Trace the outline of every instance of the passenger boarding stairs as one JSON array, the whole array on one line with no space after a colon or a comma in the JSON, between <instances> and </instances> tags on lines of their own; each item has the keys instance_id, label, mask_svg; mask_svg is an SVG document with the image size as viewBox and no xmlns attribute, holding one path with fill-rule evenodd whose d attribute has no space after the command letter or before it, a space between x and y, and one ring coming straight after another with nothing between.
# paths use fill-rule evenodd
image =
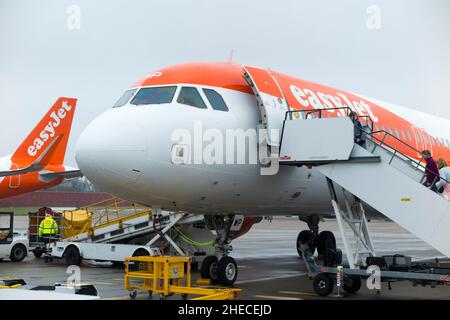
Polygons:
<instances>
[{"instance_id":1,"label":"passenger boarding stairs","mask_svg":"<svg viewBox=\"0 0 450 320\"><path fill-rule=\"evenodd\" d=\"M343 236L344 248L351 268L364 263L362 259L363 254L376 255L368 228L362 201L378 211L450 258L450 202L422 184L424 180L425 166L419 161L412 158L412 156L421 157L420 152L386 131L373 131L373 125L368 117L361 123L367 139L365 147L354 143L354 125L348 116L351 111L348 107L328 110L288 111L283 125L279 161L281 165L288 165L313 167L326 177L334 210L341 233L345 235L344 225L345 221L353 231L356 247L350 248L350 240ZM336 192L335 183L343 188L343 194ZM344 206L339 202L345 202Z\"/></svg>"}]
</instances>

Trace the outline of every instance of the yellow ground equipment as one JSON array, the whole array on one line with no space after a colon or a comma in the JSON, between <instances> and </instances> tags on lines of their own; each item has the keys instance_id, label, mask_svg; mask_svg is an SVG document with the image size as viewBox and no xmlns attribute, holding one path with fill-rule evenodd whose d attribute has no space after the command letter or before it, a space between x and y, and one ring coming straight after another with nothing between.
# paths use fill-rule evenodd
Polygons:
<instances>
[{"instance_id":1,"label":"yellow ground equipment","mask_svg":"<svg viewBox=\"0 0 450 320\"><path fill-rule=\"evenodd\" d=\"M16 279L13 278L9 279L0 279L0 289L13 289L26 285L26 282L22 279Z\"/></svg>"},{"instance_id":2,"label":"yellow ground equipment","mask_svg":"<svg viewBox=\"0 0 450 320\"><path fill-rule=\"evenodd\" d=\"M181 294L183 299L187 299L188 295L192 295L199 296L191 300L233 300L241 290L232 288L208 288L192 287L191 282L190 257L146 256L126 258L125 275L124 283L125 289L130 292L130 296L133 300L137 295L137 290L148 291L150 296L154 293L159 294L161 299L165 299L170 296L176 294Z\"/></svg>"},{"instance_id":3,"label":"yellow ground equipment","mask_svg":"<svg viewBox=\"0 0 450 320\"><path fill-rule=\"evenodd\" d=\"M62 214L62 226L63 224L62 233L62 237L63 239L72 237L82 233L87 232L92 225L92 213L86 210L78 209L79 210L63 211Z\"/></svg>"},{"instance_id":4,"label":"yellow ground equipment","mask_svg":"<svg viewBox=\"0 0 450 320\"><path fill-rule=\"evenodd\" d=\"M123 225L127 224L132 220L143 216L151 218L151 209L132 204L124 200L114 197L74 210L66 210L62 212L62 239L74 239L78 241L96 238L96 234L102 234L102 230L110 230L110 228L122 229Z\"/></svg>"}]
</instances>

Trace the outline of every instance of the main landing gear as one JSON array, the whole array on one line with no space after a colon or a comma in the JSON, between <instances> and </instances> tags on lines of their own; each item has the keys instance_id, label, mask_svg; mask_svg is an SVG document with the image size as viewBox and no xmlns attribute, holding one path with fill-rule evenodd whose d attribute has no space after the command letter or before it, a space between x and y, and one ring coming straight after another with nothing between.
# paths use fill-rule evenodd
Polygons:
<instances>
[{"instance_id":1,"label":"main landing gear","mask_svg":"<svg viewBox=\"0 0 450 320\"><path fill-rule=\"evenodd\" d=\"M201 277L205 279L211 279L212 284L218 284L228 286L233 285L236 280L238 272L237 264L235 259L229 256L229 254L232 250L230 235L233 224L236 222L234 215L228 215L226 216L205 216L205 220L207 227L211 230L215 230L217 235L214 245L216 253L214 256L207 256L203 261L201 267Z\"/></svg>"},{"instance_id":2,"label":"main landing gear","mask_svg":"<svg viewBox=\"0 0 450 320\"><path fill-rule=\"evenodd\" d=\"M312 257L317 249L318 259L322 261L324 266L331 266L342 261L342 252L337 249L335 235L329 231L323 231L319 233L319 226L320 218L316 216L310 216L301 220L307 223L310 230L304 230L299 233L296 244L297 251L300 257L306 256L307 257Z\"/></svg>"}]
</instances>

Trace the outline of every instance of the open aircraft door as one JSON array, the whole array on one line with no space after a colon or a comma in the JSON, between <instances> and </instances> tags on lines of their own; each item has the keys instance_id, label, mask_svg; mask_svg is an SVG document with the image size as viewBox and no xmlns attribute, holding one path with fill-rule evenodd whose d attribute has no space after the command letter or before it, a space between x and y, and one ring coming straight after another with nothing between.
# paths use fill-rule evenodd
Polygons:
<instances>
[{"instance_id":1,"label":"open aircraft door","mask_svg":"<svg viewBox=\"0 0 450 320\"><path fill-rule=\"evenodd\" d=\"M261 111L263 129L267 129L267 137L268 145L275 147L279 147L282 129L286 113L289 108L283 93L275 79L268 70L244 65L244 77L251 87L255 95Z\"/></svg>"}]
</instances>

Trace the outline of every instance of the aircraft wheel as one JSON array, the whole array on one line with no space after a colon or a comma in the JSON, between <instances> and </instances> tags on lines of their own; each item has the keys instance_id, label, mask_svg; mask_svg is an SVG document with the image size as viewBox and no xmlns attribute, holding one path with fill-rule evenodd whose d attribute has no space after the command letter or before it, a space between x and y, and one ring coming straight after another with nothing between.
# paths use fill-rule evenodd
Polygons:
<instances>
[{"instance_id":1,"label":"aircraft wheel","mask_svg":"<svg viewBox=\"0 0 450 320\"><path fill-rule=\"evenodd\" d=\"M201 277L204 279L211 279L213 283L217 282L218 276L217 272L218 264L218 258L215 256L207 256L203 261L201 265Z\"/></svg>"},{"instance_id":2,"label":"aircraft wheel","mask_svg":"<svg viewBox=\"0 0 450 320\"><path fill-rule=\"evenodd\" d=\"M303 253L301 247L302 245L307 244L311 253L311 255L313 255L315 250L314 243L314 235L311 231L307 230L302 230L299 234L297 238L296 247L297 247L297 251L300 257L302 257Z\"/></svg>"},{"instance_id":3,"label":"aircraft wheel","mask_svg":"<svg viewBox=\"0 0 450 320\"><path fill-rule=\"evenodd\" d=\"M350 276L344 278L343 288L346 293L353 294L359 291L361 287L361 277L357 276Z\"/></svg>"},{"instance_id":4,"label":"aircraft wheel","mask_svg":"<svg viewBox=\"0 0 450 320\"><path fill-rule=\"evenodd\" d=\"M237 276L238 270L237 264L234 258L228 256L224 256L223 258L219 260L217 269L218 281L221 285L229 286L233 285L236 280Z\"/></svg>"},{"instance_id":5,"label":"aircraft wheel","mask_svg":"<svg viewBox=\"0 0 450 320\"><path fill-rule=\"evenodd\" d=\"M10 256L11 261L15 262L19 262L23 260L26 257L27 253L26 247L22 244L18 244L14 245L11 251Z\"/></svg>"},{"instance_id":6,"label":"aircraft wheel","mask_svg":"<svg viewBox=\"0 0 450 320\"><path fill-rule=\"evenodd\" d=\"M333 291L333 287L334 285L333 280L328 274L324 273L319 273L319 274L315 276L313 283L313 288L316 293L320 296L327 296Z\"/></svg>"},{"instance_id":7,"label":"aircraft wheel","mask_svg":"<svg viewBox=\"0 0 450 320\"><path fill-rule=\"evenodd\" d=\"M329 231L321 231L317 237L316 242L317 250L319 255L323 255L326 253L327 249L331 249L336 250L336 242L335 237L333 233Z\"/></svg>"}]
</instances>

